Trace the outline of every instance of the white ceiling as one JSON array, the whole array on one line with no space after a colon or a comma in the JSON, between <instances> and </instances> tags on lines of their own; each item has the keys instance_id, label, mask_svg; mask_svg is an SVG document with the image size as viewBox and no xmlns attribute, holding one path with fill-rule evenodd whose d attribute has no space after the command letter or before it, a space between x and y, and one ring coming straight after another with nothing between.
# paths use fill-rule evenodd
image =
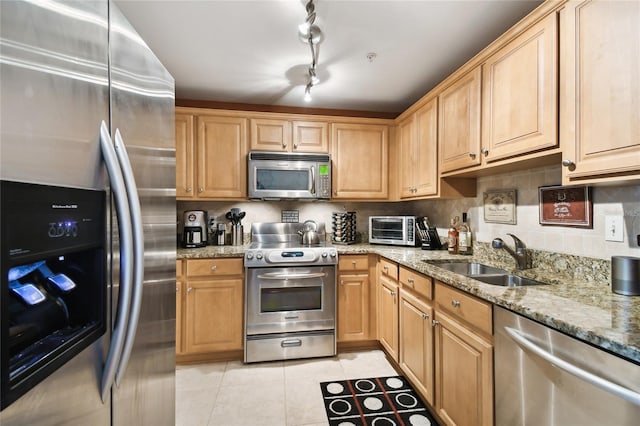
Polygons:
<instances>
[{"instance_id":1,"label":"white ceiling","mask_svg":"<svg viewBox=\"0 0 640 426\"><path fill-rule=\"evenodd\" d=\"M312 89L313 100L309 103L302 101L311 55L309 46L299 40L297 26L306 19L305 0L220 1L115 0L119 7L175 78L177 98L270 105L386 112L401 112L537 6L542 0L412 0L315 0L317 17L315 22L324 34L319 46L318 71L321 82ZM366 58L371 51L377 54L372 63Z\"/></svg>"}]
</instances>

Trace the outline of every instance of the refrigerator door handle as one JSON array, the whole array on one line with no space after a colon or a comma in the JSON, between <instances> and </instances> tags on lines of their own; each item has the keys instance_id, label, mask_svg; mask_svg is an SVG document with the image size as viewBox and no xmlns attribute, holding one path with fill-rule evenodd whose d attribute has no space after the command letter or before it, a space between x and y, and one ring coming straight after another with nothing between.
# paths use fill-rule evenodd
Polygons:
<instances>
[{"instance_id":1,"label":"refrigerator door handle","mask_svg":"<svg viewBox=\"0 0 640 426\"><path fill-rule=\"evenodd\" d=\"M133 283L131 289L131 308L125 336L125 342L115 379L116 386L119 386L127 367L128 363L134 344L140 312L142 299L144 275L144 240L142 216L137 187L125 144L120 133L119 129L116 129L114 141L117 156L124 179L129 204L131 220L133 228Z\"/></svg>"},{"instance_id":2,"label":"refrigerator door handle","mask_svg":"<svg viewBox=\"0 0 640 426\"><path fill-rule=\"evenodd\" d=\"M117 367L120 361L125 340L126 325L128 320L131 298L131 285L133 273L132 252L133 254L132 227L131 218L129 214L129 206L123 177L118 162L117 156L106 123L102 121L100 129L100 138L101 150L109 177L115 204L118 224L120 247L120 287L118 304L116 316L116 322L112 332L112 337L103 371L101 383L101 398L104 403L108 396L115 377Z\"/></svg>"}]
</instances>

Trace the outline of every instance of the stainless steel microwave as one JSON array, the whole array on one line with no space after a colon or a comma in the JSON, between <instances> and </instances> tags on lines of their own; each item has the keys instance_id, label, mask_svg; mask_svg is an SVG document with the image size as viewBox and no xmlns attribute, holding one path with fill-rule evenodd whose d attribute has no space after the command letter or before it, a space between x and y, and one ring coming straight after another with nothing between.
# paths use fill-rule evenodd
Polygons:
<instances>
[{"instance_id":1,"label":"stainless steel microwave","mask_svg":"<svg viewBox=\"0 0 640 426\"><path fill-rule=\"evenodd\" d=\"M331 160L328 154L266 152L262 151L251 151L248 156L248 198L264 200L297 199L304 200L329 200L331 196Z\"/></svg>"},{"instance_id":2,"label":"stainless steel microwave","mask_svg":"<svg viewBox=\"0 0 640 426\"><path fill-rule=\"evenodd\" d=\"M369 243L374 244L380 244L406 246L415 246L420 242L416 240L415 232L416 216L369 216Z\"/></svg>"}]
</instances>

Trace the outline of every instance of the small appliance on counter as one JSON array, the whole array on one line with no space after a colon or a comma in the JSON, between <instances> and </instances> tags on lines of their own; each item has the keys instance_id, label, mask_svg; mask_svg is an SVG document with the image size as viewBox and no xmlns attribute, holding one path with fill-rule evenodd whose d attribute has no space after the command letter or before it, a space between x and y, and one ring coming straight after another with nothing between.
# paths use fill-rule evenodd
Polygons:
<instances>
[{"instance_id":1,"label":"small appliance on counter","mask_svg":"<svg viewBox=\"0 0 640 426\"><path fill-rule=\"evenodd\" d=\"M345 244L343 245L354 244L356 241L356 212L334 212L332 215L332 225L333 229L332 238L332 244Z\"/></svg>"},{"instance_id":2,"label":"small appliance on counter","mask_svg":"<svg viewBox=\"0 0 640 426\"><path fill-rule=\"evenodd\" d=\"M628 256L611 256L611 287L613 292L619 294L629 296L640 296L640 258Z\"/></svg>"},{"instance_id":3,"label":"small appliance on counter","mask_svg":"<svg viewBox=\"0 0 640 426\"><path fill-rule=\"evenodd\" d=\"M369 216L369 244L380 244L404 246L410 246L414 247L420 245L420 239L416 237L416 226L417 218L414 216Z\"/></svg>"},{"instance_id":4,"label":"small appliance on counter","mask_svg":"<svg viewBox=\"0 0 640 426\"><path fill-rule=\"evenodd\" d=\"M192 248L205 247L207 244L207 215L205 211L199 210L189 210L184 212L183 227L183 246L186 248Z\"/></svg>"}]
</instances>

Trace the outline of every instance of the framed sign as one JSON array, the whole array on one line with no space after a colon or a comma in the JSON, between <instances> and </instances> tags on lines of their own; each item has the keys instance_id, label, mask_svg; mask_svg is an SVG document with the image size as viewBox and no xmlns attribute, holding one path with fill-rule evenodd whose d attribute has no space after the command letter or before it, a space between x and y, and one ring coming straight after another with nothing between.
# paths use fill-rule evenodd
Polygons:
<instances>
[{"instance_id":1,"label":"framed sign","mask_svg":"<svg viewBox=\"0 0 640 426\"><path fill-rule=\"evenodd\" d=\"M516 224L517 217L516 214L516 189L510 189L508 190L489 190L483 193L483 200L484 220L488 223L493 223Z\"/></svg>"},{"instance_id":2,"label":"framed sign","mask_svg":"<svg viewBox=\"0 0 640 426\"><path fill-rule=\"evenodd\" d=\"M590 187L586 186L569 187L561 186L547 186L545 187L539 187L539 220L541 225L548 225L591 228L593 227L592 218L592 204Z\"/></svg>"}]
</instances>

